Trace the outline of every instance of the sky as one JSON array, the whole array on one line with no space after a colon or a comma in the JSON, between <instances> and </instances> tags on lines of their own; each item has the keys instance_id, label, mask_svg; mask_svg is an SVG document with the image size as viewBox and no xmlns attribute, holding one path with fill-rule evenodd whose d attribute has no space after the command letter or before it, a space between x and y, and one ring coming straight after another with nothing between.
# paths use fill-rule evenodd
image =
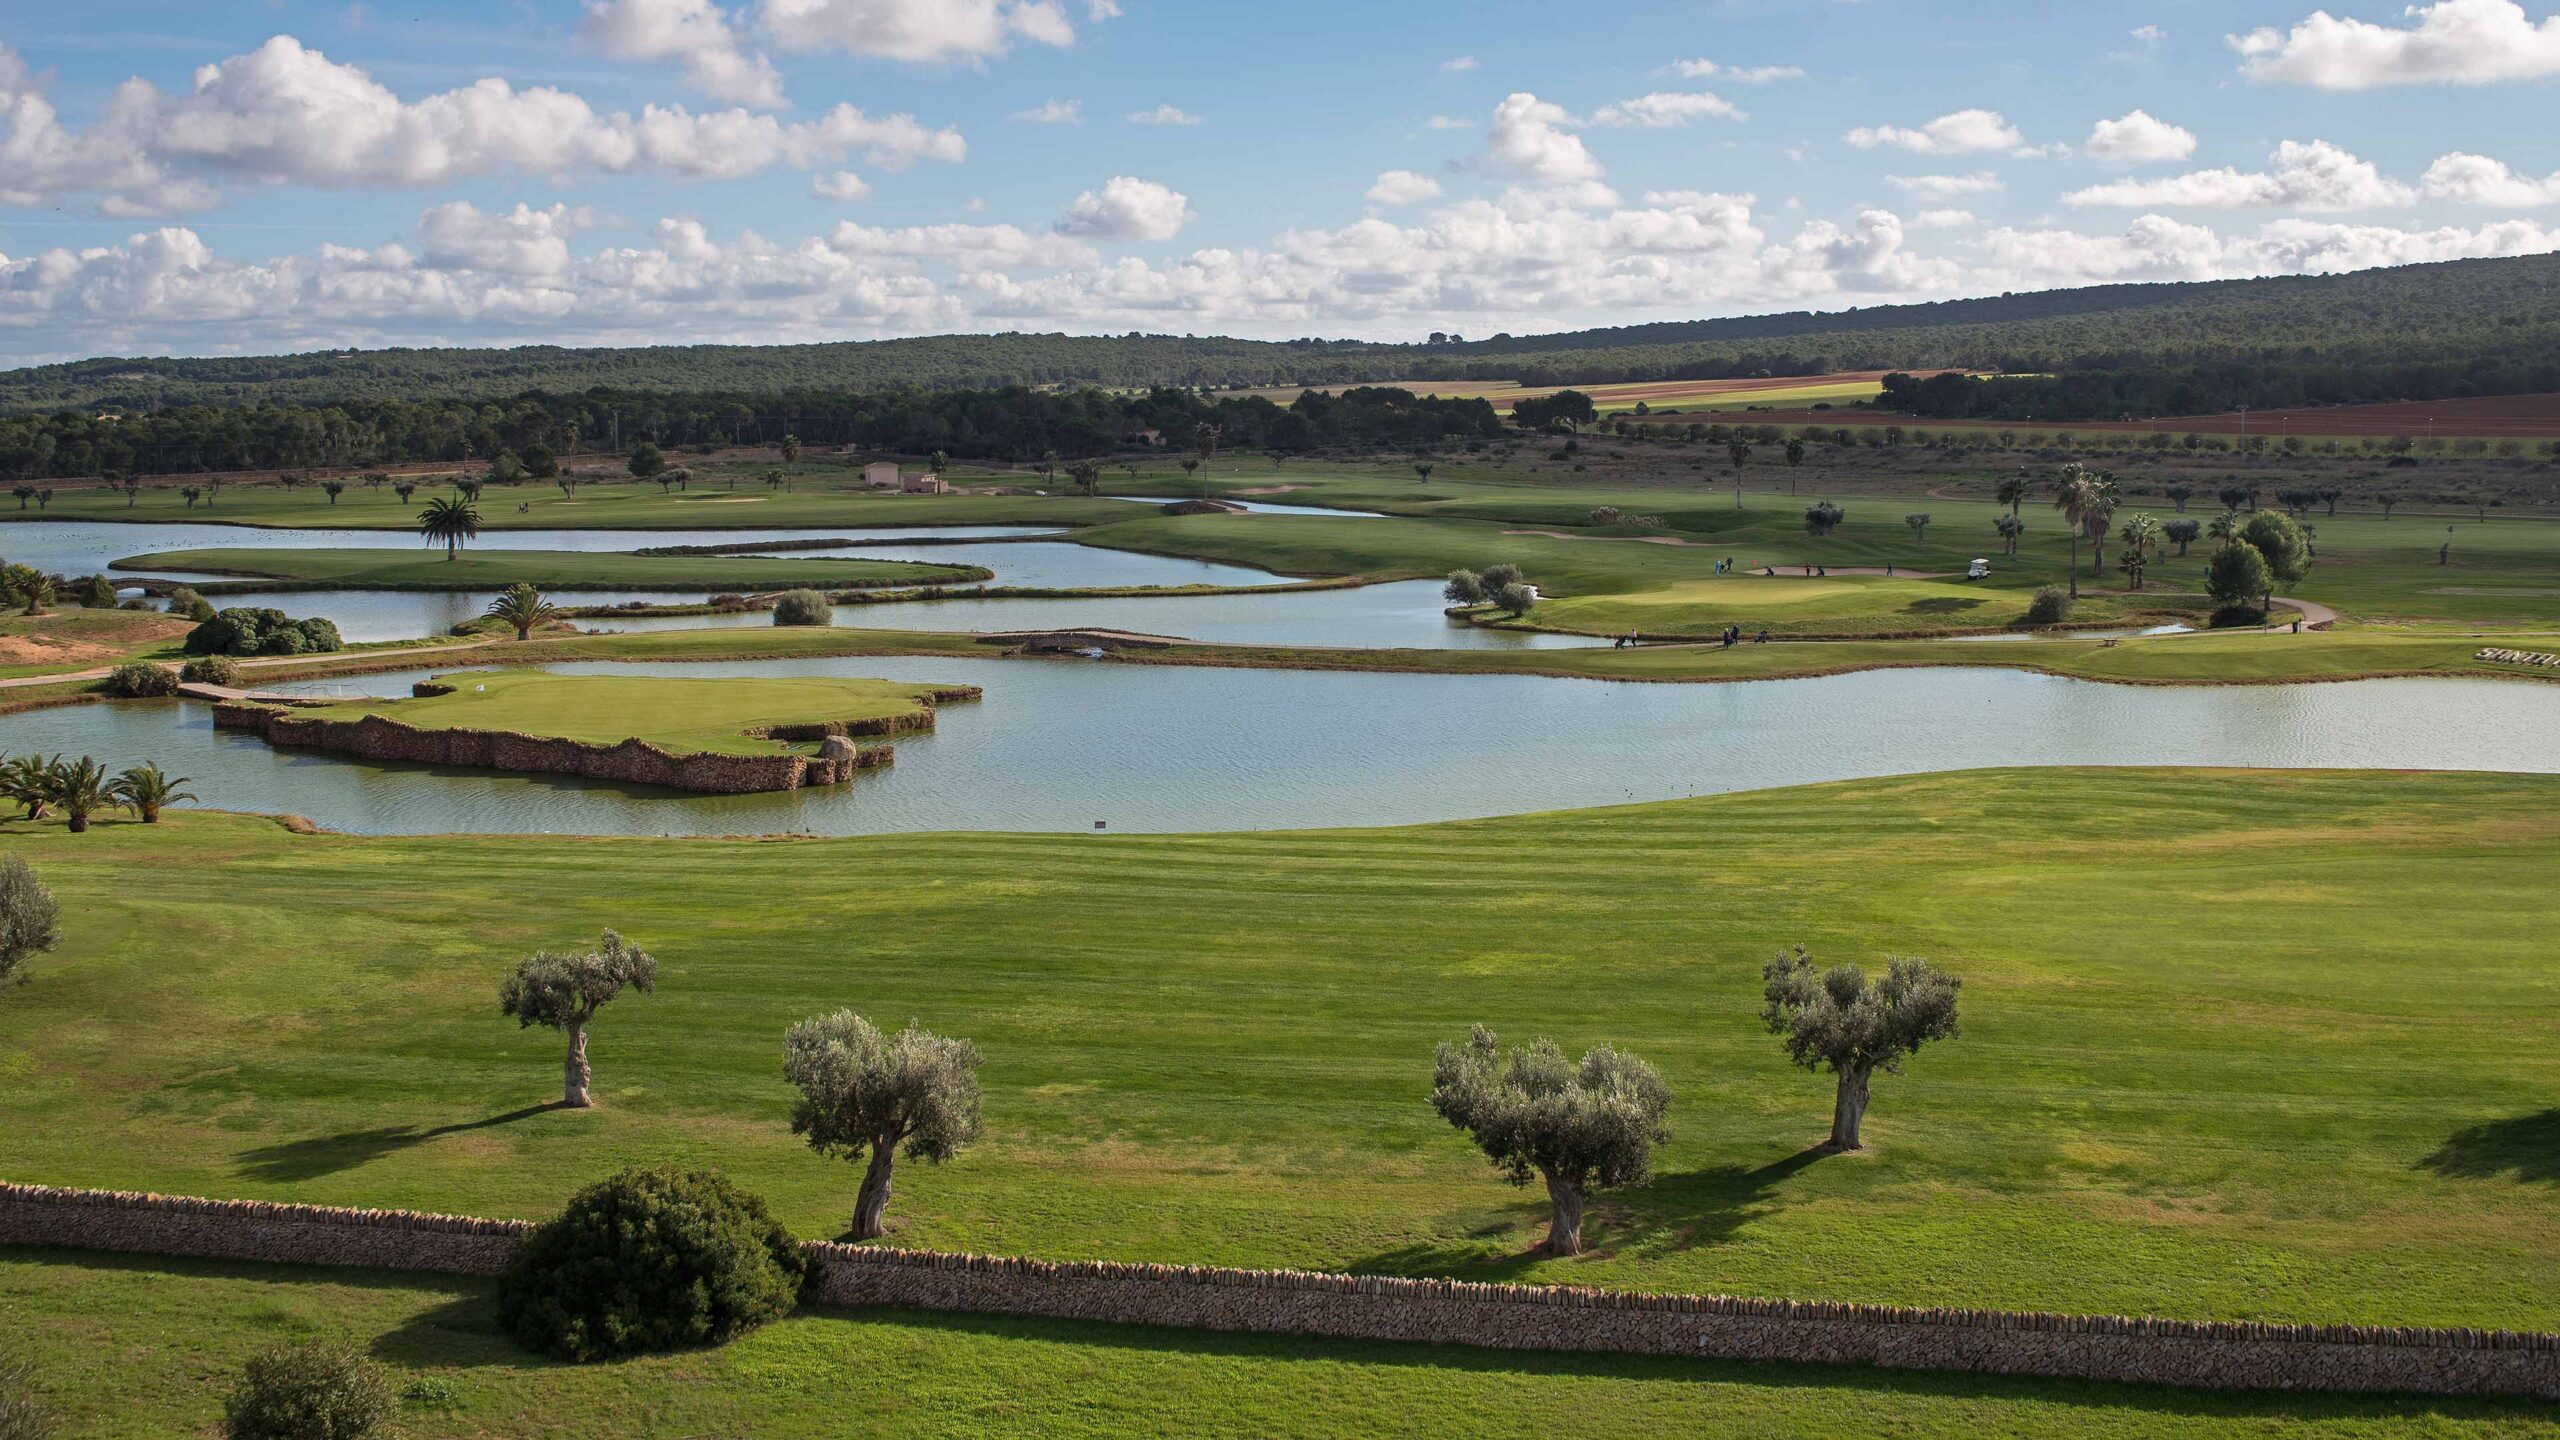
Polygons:
<instances>
[{"instance_id":1,"label":"sky","mask_svg":"<svg viewBox=\"0 0 2560 1440\"><path fill-rule=\"evenodd\" d=\"M2560 249L2560 0L2441 0L2431 5L2283 0L1958 4L1903 0L1702 0L1584 6L1360 0L446 0L0 0L0 362L404 345L762 343L998 330L1412 340L1938 299L2091 284L2313 272Z\"/></svg>"}]
</instances>

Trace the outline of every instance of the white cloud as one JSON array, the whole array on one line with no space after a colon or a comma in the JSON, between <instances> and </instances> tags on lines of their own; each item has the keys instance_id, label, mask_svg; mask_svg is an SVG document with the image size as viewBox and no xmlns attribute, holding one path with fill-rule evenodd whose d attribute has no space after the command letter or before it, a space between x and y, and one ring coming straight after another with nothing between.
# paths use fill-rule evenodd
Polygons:
<instances>
[{"instance_id":1,"label":"white cloud","mask_svg":"<svg viewBox=\"0 0 2560 1440\"><path fill-rule=\"evenodd\" d=\"M1442 62L1439 68L1445 73L1464 73L1473 71L1479 68L1479 61L1473 55L1460 55Z\"/></svg>"},{"instance_id":2,"label":"white cloud","mask_svg":"<svg viewBox=\"0 0 2560 1440\"><path fill-rule=\"evenodd\" d=\"M445 205L420 218L414 241L368 249L334 244L258 262L219 257L190 229L146 230L114 245L0 258L0 350L27 362L72 353L195 353L376 344L593 343L734 338L743 327L777 342L1024 328L1106 334L1133 329L1260 335L1397 334L1463 319L1467 332L1917 299L2112 281L2209 279L2560 250L2560 230L2517 219L2470 228L2402 229L2287 218L2237 233L2146 214L2115 234L2051 228L1963 230L1954 215L1923 214L1948 254L1915 251L1907 225L1885 210L1765 232L1748 195L1658 190L1633 205L1593 206L1571 186L1457 201L1401 224L1372 217L1335 229L1285 230L1258 248L1205 248L1158 261L1104 256L1075 236L972 223L884 229L847 222L796 240L717 231L696 218L660 219L635 243L571 253L593 215L559 207L492 213Z\"/></svg>"},{"instance_id":3,"label":"white cloud","mask_svg":"<svg viewBox=\"0 0 2560 1440\"><path fill-rule=\"evenodd\" d=\"M1977 218L1971 211L1950 208L1925 210L1918 213L1912 223L1919 228L1963 228L1977 224Z\"/></svg>"},{"instance_id":4,"label":"white cloud","mask_svg":"<svg viewBox=\"0 0 2560 1440\"><path fill-rule=\"evenodd\" d=\"M1997 175L1986 170L1963 175L1938 174L1888 177L1888 183L1922 201L1943 201L1963 196L1993 193L2003 189L2003 183Z\"/></svg>"},{"instance_id":5,"label":"white cloud","mask_svg":"<svg viewBox=\"0 0 2560 1440\"><path fill-rule=\"evenodd\" d=\"M2422 191L2429 197L2492 207L2518 209L2560 204L2560 173L2540 179L2518 174L2500 160L2459 152L2440 157L2431 165L2422 180Z\"/></svg>"},{"instance_id":6,"label":"white cloud","mask_svg":"<svg viewBox=\"0 0 2560 1440\"><path fill-rule=\"evenodd\" d=\"M510 212L489 215L466 201L454 201L428 209L415 227L423 264L430 269L483 271L523 277L559 277L571 271L567 238L600 222L592 211L559 204L538 211L519 202Z\"/></svg>"},{"instance_id":7,"label":"white cloud","mask_svg":"<svg viewBox=\"0 0 2560 1440\"><path fill-rule=\"evenodd\" d=\"M1565 110L1526 92L1514 92L1496 106L1485 151L1476 163L1496 175L1556 186L1598 180L1604 171L1579 138L1564 128L1574 122Z\"/></svg>"},{"instance_id":8,"label":"white cloud","mask_svg":"<svg viewBox=\"0 0 2560 1440\"><path fill-rule=\"evenodd\" d=\"M1018 40L1063 48L1075 42L1074 26L1057 0L761 0L760 19L765 29L783 46L803 50L832 50L913 62L974 61L1005 54ZM1096 5L1088 8L1088 19L1099 21L1119 14L1117 5Z\"/></svg>"},{"instance_id":9,"label":"white cloud","mask_svg":"<svg viewBox=\"0 0 2560 1440\"><path fill-rule=\"evenodd\" d=\"M1429 118L1426 124L1429 129L1440 131L1454 131L1469 130L1474 127L1474 122L1466 118L1436 115Z\"/></svg>"},{"instance_id":10,"label":"white cloud","mask_svg":"<svg viewBox=\"0 0 2560 1440\"><path fill-rule=\"evenodd\" d=\"M2158 24L2145 24L2133 28L2128 34L2131 38L2146 45L2157 45L2165 40L2167 32Z\"/></svg>"},{"instance_id":11,"label":"white cloud","mask_svg":"<svg viewBox=\"0 0 2560 1440\"><path fill-rule=\"evenodd\" d=\"M1164 185L1127 176L1115 176L1099 190L1080 193L1056 227L1059 234L1125 240L1159 241L1171 238L1193 218L1186 197Z\"/></svg>"},{"instance_id":12,"label":"white cloud","mask_svg":"<svg viewBox=\"0 0 2560 1440\"><path fill-rule=\"evenodd\" d=\"M2420 83L2480 84L2560 74L2560 14L2535 25L2514 0L2439 0L2438 4L2411 6L2404 13L2416 23L2400 28L2316 12L2282 32L2271 26L2225 38L2243 57L2243 70L2251 79L2347 90Z\"/></svg>"},{"instance_id":13,"label":"white cloud","mask_svg":"<svg viewBox=\"0 0 2560 1440\"><path fill-rule=\"evenodd\" d=\"M1590 117L1590 124L1609 127L1679 128L1699 119L1742 119L1743 111L1717 96L1703 92L1657 92L1602 108Z\"/></svg>"},{"instance_id":14,"label":"white cloud","mask_svg":"<svg viewBox=\"0 0 2560 1440\"><path fill-rule=\"evenodd\" d=\"M1011 112L1010 119L1042 124L1081 124L1082 104L1080 100L1061 101L1053 98L1034 108Z\"/></svg>"},{"instance_id":15,"label":"white cloud","mask_svg":"<svg viewBox=\"0 0 2560 1440\"><path fill-rule=\"evenodd\" d=\"M1390 170L1380 174L1365 195L1371 203L1388 206L1405 206L1438 197L1441 193L1441 185L1429 177L1409 170Z\"/></svg>"},{"instance_id":16,"label":"white cloud","mask_svg":"<svg viewBox=\"0 0 2560 1440\"><path fill-rule=\"evenodd\" d=\"M2196 147L2196 137L2184 128L2159 120L2138 107L2117 119L2098 120L2085 147L2088 154L2099 159L2131 163L2189 159Z\"/></svg>"},{"instance_id":17,"label":"white cloud","mask_svg":"<svg viewBox=\"0 0 2560 1440\"><path fill-rule=\"evenodd\" d=\"M1148 110L1130 113L1124 117L1132 123L1161 126L1193 126L1202 123L1200 116L1186 112L1168 102Z\"/></svg>"},{"instance_id":18,"label":"white cloud","mask_svg":"<svg viewBox=\"0 0 2560 1440\"><path fill-rule=\"evenodd\" d=\"M15 57L0 50L0 201L30 206L68 195L97 194L107 214L157 213L212 204L227 184L298 184L339 188L445 184L468 177L513 174L545 179L586 174L652 174L684 179L735 178L783 164L807 168L857 153L884 169L899 170L920 159L959 161L967 146L956 130L927 128L905 114L874 118L844 104L809 122L789 123L741 108L695 113L680 105L644 107L639 113L600 114L576 94L547 87L522 89L493 78L407 102L363 72L279 35L251 52L198 68L191 91L172 96L139 79L119 87L98 122L82 130L63 127Z\"/></svg>"},{"instance_id":19,"label":"white cloud","mask_svg":"<svg viewBox=\"0 0 2560 1440\"><path fill-rule=\"evenodd\" d=\"M1668 72L1687 79L1720 78L1733 83L1760 84L1786 79L1802 78L1806 72L1798 66L1774 65L1750 67L1727 67L1706 58L1680 60L1665 68Z\"/></svg>"},{"instance_id":20,"label":"white cloud","mask_svg":"<svg viewBox=\"0 0 2560 1440\"><path fill-rule=\"evenodd\" d=\"M767 108L785 104L779 77L768 60L743 54L726 13L710 0L588 0L580 32L583 39L609 58L625 60L682 60L687 84L712 98Z\"/></svg>"},{"instance_id":21,"label":"white cloud","mask_svg":"<svg viewBox=\"0 0 2560 1440\"><path fill-rule=\"evenodd\" d=\"M840 170L829 174L812 176L811 192L814 196L849 203L863 200L871 194L871 187L854 172Z\"/></svg>"},{"instance_id":22,"label":"white cloud","mask_svg":"<svg viewBox=\"0 0 2560 1440\"><path fill-rule=\"evenodd\" d=\"M2327 142L2283 142L2273 154L2269 172L2243 172L2226 167L2149 181L2122 181L2090 187L2064 196L2066 203L2075 206L2166 206L2204 208L2280 208L2314 212L2335 212L2410 205L2417 198L2409 186L2382 176L2375 166Z\"/></svg>"},{"instance_id":23,"label":"white cloud","mask_svg":"<svg viewBox=\"0 0 2560 1440\"><path fill-rule=\"evenodd\" d=\"M1978 153L2017 150L2023 143L2023 136L1996 111L1974 108L1945 114L1914 130L1892 126L1858 127L1844 137L1859 148L1895 147L1922 154Z\"/></svg>"},{"instance_id":24,"label":"white cloud","mask_svg":"<svg viewBox=\"0 0 2560 1440\"><path fill-rule=\"evenodd\" d=\"M1983 291L2137 281L2191 281L2293 273L2338 273L2381 266L2544 253L2560 248L2560 232L2525 221L2502 221L2472 229L2456 227L2416 230L2287 219L2271 222L2250 235L2226 235L2157 215L2144 215L2119 235L2090 235L2055 229L1990 231L1978 243L1981 265L1968 276L1968 287Z\"/></svg>"}]
</instances>

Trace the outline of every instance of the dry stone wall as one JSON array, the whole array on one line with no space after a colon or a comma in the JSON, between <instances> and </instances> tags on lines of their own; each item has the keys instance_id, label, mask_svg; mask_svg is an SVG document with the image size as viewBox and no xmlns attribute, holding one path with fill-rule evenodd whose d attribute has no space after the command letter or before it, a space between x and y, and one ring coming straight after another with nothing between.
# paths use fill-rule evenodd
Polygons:
<instances>
[{"instance_id":1,"label":"dry stone wall","mask_svg":"<svg viewBox=\"0 0 2560 1440\"><path fill-rule=\"evenodd\" d=\"M810 1242L812 1300L825 1304L1043 1316L1070 1320L1517 1349L1601 1351L1761 1362L1805 1362L2049 1376L2211 1388L2525 1395L2560 1401L2560 1334L2429 1328L2276 1325L1805 1302L1298 1272L971 1256ZM233 1259L494 1275L529 1224L407 1212L211 1200L0 1183L0 1242Z\"/></svg>"}]
</instances>

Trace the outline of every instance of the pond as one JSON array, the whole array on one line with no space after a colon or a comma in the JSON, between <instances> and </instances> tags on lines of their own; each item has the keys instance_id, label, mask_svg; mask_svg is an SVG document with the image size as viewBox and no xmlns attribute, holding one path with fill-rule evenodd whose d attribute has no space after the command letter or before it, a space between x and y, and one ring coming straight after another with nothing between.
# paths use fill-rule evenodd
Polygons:
<instances>
[{"instance_id":1,"label":"pond","mask_svg":"<svg viewBox=\"0 0 2560 1440\"><path fill-rule=\"evenodd\" d=\"M2441 768L2560 772L2560 686L2478 680L2401 679L2291 686L2116 686L2001 670L1904 670L1738 684L1622 684L1515 676L1448 676L1141 667L1079 661L877 657L682 666L560 665L560 673L826 674L979 684L986 700L947 708L936 734L899 740L897 765L839 788L774 795L712 798L548 777L360 763L213 731L206 706L133 703L66 707L0 718L0 751L92 754L118 768L148 759L185 776L209 806L305 814L334 829L383 833L870 833L931 830L1160 831L1385 825L1599 805L1866 776L1990 766L2063 764ZM311 686L336 693L401 693L422 671Z\"/></svg>"}]
</instances>

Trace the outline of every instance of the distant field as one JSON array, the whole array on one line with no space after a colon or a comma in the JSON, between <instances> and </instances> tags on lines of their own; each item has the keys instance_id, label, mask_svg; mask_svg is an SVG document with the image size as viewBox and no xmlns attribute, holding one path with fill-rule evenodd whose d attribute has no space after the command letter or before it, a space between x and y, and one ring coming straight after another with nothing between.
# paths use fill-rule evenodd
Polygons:
<instances>
[{"instance_id":1,"label":"distant field","mask_svg":"<svg viewBox=\"0 0 2560 1440\"><path fill-rule=\"evenodd\" d=\"M1756 416L1756 421L1781 425L1897 425L1936 428L2061 429L2180 434L2241 434L2319 438L2405 437L2560 439L2560 392L2429 401L2251 411L2130 421L1948 421L1869 411L1855 419L1808 409Z\"/></svg>"},{"instance_id":2,"label":"distant field","mask_svg":"<svg viewBox=\"0 0 2560 1440\"><path fill-rule=\"evenodd\" d=\"M1761 377L1562 386L1524 387L1511 382L1451 381L1394 381L1377 383L1446 398L1484 398L1499 412L1508 413L1516 402L1575 388L1589 395L1602 413L1626 412L1642 401L1653 411L1731 409L1748 405L1837 403L1871 398L1880 392L1884 371L1861 371L1818 376ZM1277 387L1245 392L1285 402L1304 392L1298 387Z\"/></svg>"}]
</instances>

